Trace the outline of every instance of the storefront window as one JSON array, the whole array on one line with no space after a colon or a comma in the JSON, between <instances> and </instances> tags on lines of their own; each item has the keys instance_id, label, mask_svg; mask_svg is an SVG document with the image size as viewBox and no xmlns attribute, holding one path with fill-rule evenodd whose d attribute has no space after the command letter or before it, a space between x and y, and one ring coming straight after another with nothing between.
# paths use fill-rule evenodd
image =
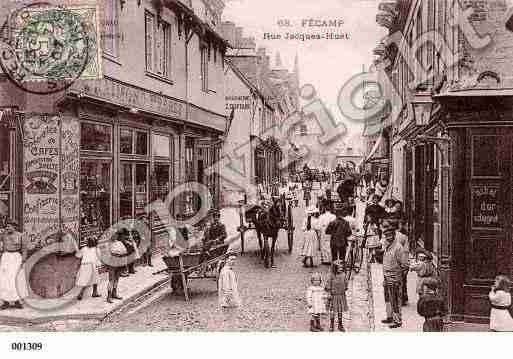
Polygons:
<instances>
[{"instance_id":1,"label":"storefront window","mask_svg":"<svg viewBox=\"0 0 513 359\"><path fill-rule=\"evenodd\" d=\"M81 150L98 151L111 151L112 131L111 126L107 125L103 125L90 123L86 122L81 122Z\"/></svg>"},{"instance_id":2,"label":"storefront window","mask_svg":"<svg viewBox=\"0 0 513 359\"><path fill-rule=\"evenodd\" d=\"M3 149L0 153L0 229L3 225L3 223L10 215L11 187L11 150L10 132L9 128L3 127L0 123L0 143Z\"/></svg>"},{"instance_id":3,"label":"storefront window","mask_svg":"<svg viewBox=\"0 0 513 359\"><path fill-rule=\"evenodd\" d=\"M137 218L141 215L145 214L145 208L148 203L148 165L139 163L121 162L120 179L120 216L123 217Z\"/></svg>"},{"instance_id":4,"label":"storefront window","mask_svg":"<svg viewBox=\"0 0 513 359\"><path fill-rule=\"evenodd\" d=\"M2 151L0 151L0 191L10 191L10 176L11 172L10 159L10 130L6 127L0 127L0 143L2 147Z\"/></svg>"},{"instance_id":5,"label":"storefront window","mask_svg":"<svg viewBox=\"0 0 513 359\"><path fill-rule=\"evenodd\" d=\"M91 160L81 160L81 225L94 226L102 230L104 230L110 226L111 222L111 165L109 161Z\"/></svg>"},{"instance_id":6,"label":"storefront window","mask_svg":"<svg viewBox=\"0 0 513 359\"><path fill-rule=\"evenodd\" d=\"M125 154L133 154L146 156L148 153L148 136L146 132L126 128L122 128L120 132L120 153Z\"/></svg>"},{"instance_id":7,"label":"storefront window","mask_svg":"<svg viewBox=\"0 0 513 359\"><path fill-rule=\"evenodd\" d=\"M148 138L147 133L143 132L136 131L135 133L136 145L136 149L135 154L142 155L147 155L148 153Z\"/></svg>"},{"instance_id":8,"label":"storefront window","mask_svg":"<svg viewBox=\"0 0 513 359\"><path fill-rule=\"evenodd\" d=\"M136 187L135 206L135 217L145 214L145 208L148 203L148 166L145 164L135 164L135 183Z\"/></svg>"},{"instance_id":9,"label":"storefront window","mask_svg":"<svg viewBox=\"0 0 513 359\"><path fill-rule=\"evenodd\" d=\"M169 136L154 134L153 137L153 156L160 157L170 158L171 156L170 145L170 138Z\"/></svg>"},{"instance_id":10,"label":"storefront window","mask_svg":"<svg viewBox=\"0 0 513 359\"><path fill-rule=\"evenodd\" d=\"M132 217L133 209L133 200L132 202L133 194L133 186L132 167L132 163L122 163L120 170L120 217Z\"/></svg>"},{"instance_id":11,"label":"storefront window","mask_svg":"<svg viewBox=\"0 0 513 359\"><path fill-rule=\"evenodd\" d=\"M125 129L121 129L120 132L120 153L127 154L132 154L133 144L133 134L131 130Z\"/></svg>"}]
</instances>

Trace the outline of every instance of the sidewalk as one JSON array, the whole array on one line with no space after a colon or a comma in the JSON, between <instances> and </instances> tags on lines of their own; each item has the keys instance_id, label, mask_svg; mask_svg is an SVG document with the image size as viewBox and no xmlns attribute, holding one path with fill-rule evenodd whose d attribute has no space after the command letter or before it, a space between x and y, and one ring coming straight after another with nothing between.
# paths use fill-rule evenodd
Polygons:
<instances>
[{"instance_id":1,"label":"sidewalk","mask_svg":"<svg viewBox=\"0 0 513 359\"><path fill-rule=\"evenodd\" d=\"M59 309L53 310L39 310L25 305L23 309L9 309L0 311L0 325L5 325L22 326L26 327L44 325L41 329L59 330L63 326L65 330L68 324L64 321L90 321L93 326L95 322L97 323L145 294L162 285L168 281L168 277L164 275L153 275L154 272L165 267L159 256L153 259L154 267L136 267L136 273L126 277L122 277L119 282L118 293L124 300L116 300L111 304L106 302L107 282L106 273L102 274L102 281L99 287L99 293L103 296L100 298L91 298L91 289L87 290L82 301L78 301L71 298L69 304Z\"/></svg>"},{"instance_id":2,"label":"sidewalk","mask_svg":"<svg viewBox=\"0 0 513 359\"><path fill-rule=\"evenodd\" d=\"M401 328L391 329L380 321L386 318L385 304L384 299L382 281L383 283L382 264L373 263L371 266L372 287L374 306L374 311L375 331L403 332L422 332L422 328L424 319L417 314L417 308L416 308L418 296L416 292L416 288L417 278L415 273L410 272L408 276L408 292L409 302L407 306L402 307L402 313L403 325ZM445 331L454 332L487 332L489 328L488 325L457 322L448 324Z\"/></svg>"},{"instance_id":3,"label":"sidewalk","mask_svg":"<svg viewBox=\"0 0 513 359\"><path fill-rule=\"evenodd\" d=\"M64 330L76 327L93 327L110 315L116 312L161 286L166 285L169 279L166 274L153 275L153 273L165 268L165 264L159 256L154 256L152 260L154 267L136 267L136 274L120 278L118 289L118 293L124 300L115 300L113 304L106 303L107 281L107 273L101 274L101 283L98 288L102 298L91 298L91 289L87 290L82 301L71 298L66 306L55 310L39 310L25 305L23 309L9 309L0 311L0 332L2 326L10 326L14 331L16 327L31 328L38 330ZM228 237L233 239L230 249L236 251L240 246L240 242L237 238L239 222L238 208L223 208L221 212L222 220L226 225Z\"/></svg>"}]
</instances>

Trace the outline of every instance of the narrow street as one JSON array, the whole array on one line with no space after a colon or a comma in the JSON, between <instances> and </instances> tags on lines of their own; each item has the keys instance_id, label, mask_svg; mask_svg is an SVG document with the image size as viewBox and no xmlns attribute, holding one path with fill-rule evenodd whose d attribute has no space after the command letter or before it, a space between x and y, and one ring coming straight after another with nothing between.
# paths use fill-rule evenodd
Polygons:
<instances>
[{"instance_id":1,"label":"narrow street","mask_svg":"<svg viewBox=\"0 0 513 359\"><path fill-rule=\"evenodd\" d=\"M302 241L300 228L304 218L304 207L294 209L295 232L293 253L289 255L287 251L286 231L281 231L278 244L275 269L265 269L256 253L258 245L253 233L246 238L246 254L238 258L236 266L243 306L236 311L224 313L219 309L215 281L202 280L191 283L191 300L187 303L183 297L173 295L170 291L135 312L128 312L106 320L97 330L162 330L197 331L309 331L309 317L306 307L305 295L311 272L320 271L325 278L328 274L328 266L322 266L312 269L303 268L298 256ZM370 317L368 272L366 263L363 270L351 280L348 292L348 300L351 311L343 316L347 331L368 331L374 329ZM327 329L328 321L326 316L323 320L323 326Z\"/></svg>"}]
</instances>

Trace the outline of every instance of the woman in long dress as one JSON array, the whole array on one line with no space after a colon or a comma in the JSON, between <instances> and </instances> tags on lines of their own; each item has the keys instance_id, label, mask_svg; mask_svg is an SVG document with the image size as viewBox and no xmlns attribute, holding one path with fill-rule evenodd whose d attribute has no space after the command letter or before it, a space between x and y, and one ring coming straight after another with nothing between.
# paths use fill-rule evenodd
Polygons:
<instances>
[{"instance_id":1,"label":"woman in long dress","mask_svg":"<svg viewBox=\"0 0 513 359\"><path fill-rule=\"evenodd\" d=\"M27 259L27 249L23 239L23 234L17 231L18 225L15 221L7 221L6 228L0 234L0 242L2 242L3 251L0 261L0 299L3 303L0 309L6 309L10 307L13 302L13 307L19 309L23 308L21 301L28 296L28 291L25 274L22 265L23 261Z\"/></svg>"},{"instance_id":2,"label":"woman in long dress","mask_svg":"<svg viewBox=\"0 0 513 359\"><path fill-rule=\"evenodd\" d=\"M231 308L235 308L241 306L241 301L238 290L238 286L236 274L233 270L234 263L236 258L235 256L230 256L227 260L220 272L219 276L218 287L219 303L220 307L224 309Z\"/></svg>"}]
</instances>

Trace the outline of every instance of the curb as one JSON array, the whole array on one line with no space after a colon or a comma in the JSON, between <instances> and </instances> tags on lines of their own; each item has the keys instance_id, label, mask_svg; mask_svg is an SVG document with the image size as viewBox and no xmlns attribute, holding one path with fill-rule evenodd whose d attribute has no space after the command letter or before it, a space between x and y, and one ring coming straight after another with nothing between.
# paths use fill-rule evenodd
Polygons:
<instances>
[{"instance_id":1,"label":"curb","mask_svg":"<svg viewBox=\"0 0 513 359\"><path fill-rule=\"evenodd\" d=\"M15 326L22 325L28 326L35 325L50 325L55 321L96 321L100 322L111 316L118 314L131 305L154 291L159 289L163 286L168 284L169 278L167 277L156 282L137 293L136 293L120 302L113 308L105 312L97 313L66 314L54 315L50 315L32 319L10 316L0 315L0 323L3 325L11 325Z\"/></svg>"},{"instance_id":2,"label":"curb","mask_svg":"<svg viewBox=\"0 0 513 359\"><path fill-rule=\"evenodd\" d=\"M375 320L374 305L373 290L372 269L370 261L368 259L368 252L366 253L367 271L367 275L368 297L368 303L369 307L368 309L369 323L369 327L370 331L375 331Z\"/></svg>"}]
</instances>

